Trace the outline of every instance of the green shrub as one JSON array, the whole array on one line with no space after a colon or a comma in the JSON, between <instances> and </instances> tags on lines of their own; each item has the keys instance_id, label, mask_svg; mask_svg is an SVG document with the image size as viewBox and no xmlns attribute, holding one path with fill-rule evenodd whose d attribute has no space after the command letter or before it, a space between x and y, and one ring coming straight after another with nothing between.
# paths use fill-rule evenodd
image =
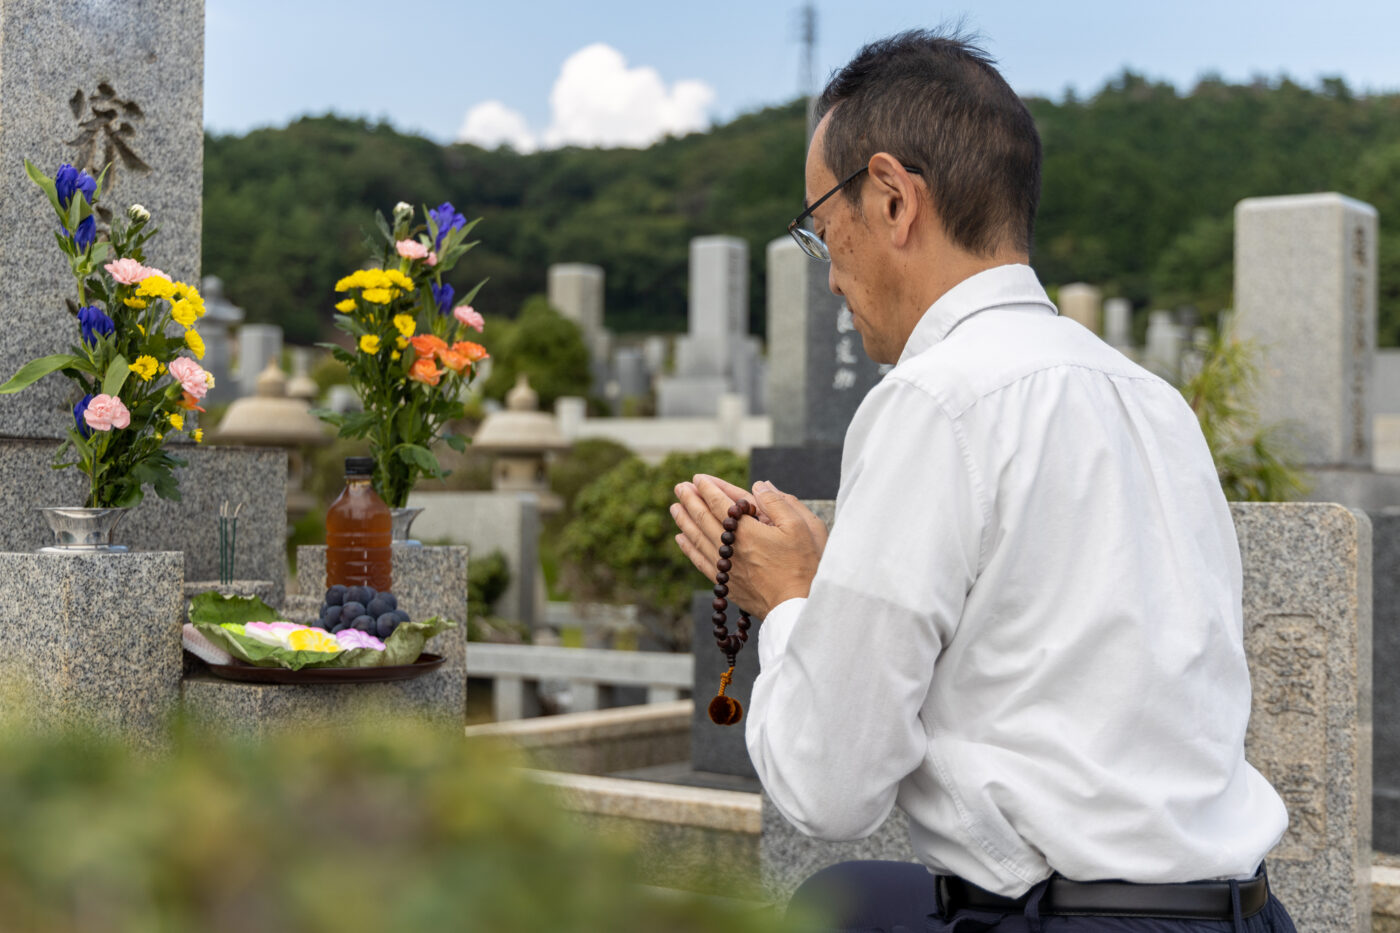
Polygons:
<instances>
[{"instance_id":1,"label":"green shrub","mask_svg":"<svg viewBox=\"0 0 1400 933\"><path fill-rule=\"evenodd\" d=\"M495 748L403 722L375 729L367 718L357 727L283 734L255 743L177 729L167 752L138 754L106 738L70 733L38 733L0 724L0 927L45 933L81 930L148 931L381 933L386 930L595 931L756 931L777 929L771 914L728 910L693 895L659 896L633 883L641 864L630 844L613 834L599 835L557 806L550 790L522 778L513 757Z\"/></svg>"},{"instance_id":2,"label":"green shrub","mask_svg":"<svg viewBox=\"0 0 1400 933\"><path fill-rule=\"evenodd\" d=\"M636 602L644 624L655 638L671 650L688 650L691 642L690 604L692 592L708 585L673 541L677 530L667 508L675 501L674 486L700 473L718 476L743 487L747 484L748 460L731 451L718 449L694 454L673 454L654 467L635 457L624 461L587 486L576 498L573 518L558 537L558 549L566 585L576 598L610 602Z\"/></svg>"}]
</instances>

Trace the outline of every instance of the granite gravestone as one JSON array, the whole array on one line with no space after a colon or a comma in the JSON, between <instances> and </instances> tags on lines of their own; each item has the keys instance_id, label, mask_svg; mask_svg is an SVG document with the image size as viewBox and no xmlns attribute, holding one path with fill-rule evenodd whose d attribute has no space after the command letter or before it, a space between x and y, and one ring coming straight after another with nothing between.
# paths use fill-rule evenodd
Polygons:
<instances>
[{"instance_id":1,"label":"granite gravestone","mask_svg":"<svg viewBox=\"0 0 1400 933\"><path fill-rule=\"evenodd\" d=\"M1132 347L1132 306L1129 299L1120 297L1107 299L1103 304L1104 320L1104 338L1107 343L1121 350Z\"/></svg>"},{"instance_id":2,"label":"granite gravestone","mask_svg":"<svg viewBox=\"0 0 1400 933\"><path fill-rule=\"evenodd\" d=\"M0 308L8 325L0 333L0 379L5 379L29 359L65 351L77 338L77 329L63 302L74 295L74 282L52 238L56 223L49 203L23 171L26 157L50 177L66 161L96 174L110 163L102 206L120 214L133 202L147 207L162 232L150 247L151 259L174 278L191 283L199 282L203 147L202 102L204 3L200 0L95 4L82 0L3 0L0 4L0 251L6 266L0 278ZM0 435L60 439L71 418L67 412L68 380L56 373L19 394L0 396Z\"/></svg>"},{"instance_id":3,"label":"granite gravestone","mask_svg":"<svg viewBox=\"0 0 1400 933\"><path fill-rule=\"evenodd\" d=\"M867 357L848 308L828 287L828 266L809 258L789 236L771 241L767 248L770 364L767 399L773 422L774 446L752 450L751 478L764 479L802 499L834 499L839 481L840 453L845 431L863 398L890 367L877 364Z\"/></svg>"},{"instance_id":4,"label":"granite gravestone","mask_svg":"<svg viewBox=\"0 0 1400 933\"><path fill-rule=\"evenodd\" d=\"M1308 498L1374 510L1400 501L1400 477L1373 473L1373 370L1376 340L1378 217L1374 207L1334 193L1247 199L1236 205L1234 332L1240 339L1253 341L1262 351L1257 399L1263 423L1282 423L1285 438L1314 479Z\"/></svg>"},{"instance_id":5,"label":"granite gravestone","mask_svg":"<svg viewBox=\"0 0 1400 933\"><path fill-rule=\"evenodd\" d=\"M1400 508L1391 507L1370 514L1373 530L1374 595L1373 600L1373 670L1382 673L1374 678L1373 839L1374 850L1400 855L1400 678L1391 673L1400 670Z\"/></svg>"},{"instance_id":6,"label":"granite gravestone","mask_svg":"<svg viewBox=\"0 0 1400 933\"><path fill-rule=\"evenodd\" d=\"M1070 283L1059 288L1057 305L1062 315L1076 321L1094 333L1100 333L1102 296L1101 290L1094 286L1084 283Z\"/></svg>"},{"instance_id":7,"label":"granite gravestone","mask_svg":"<svg viewBox=\"0 0 1400 933\"><path fill-rule=\"evenodd\" d=\"M604 296L605 272L600 266L581 263L558 263L550 266L547 275L547 301L564 316L579 326L590 355L590 371L592 375L592 390L595 395L602 396L609 377L609 359L612 345L611 334L604 328Z\"/></svg>"},{"instance_id":8,"label":"granite gravestone","mask_svg":"<svg viewBox=\"0 0 1400 933\"><path fill-rule=\"evenodd\" d=\"M748 277L748 247L744 240L728 236L695 237L690 243L688 333L677 340L675 347L675 375L657 379L657 413L663 417L715 417L718 397L735 392L744 398L746 411L754 412L757 394L755 373L760 367L758 342L749 336Z\"/></svg>"},{"instance_id":9,"label":"granite gravestone","mask_svg":"<svg viewBox=\"0 0 1400 933\"><path fill-rule=\"evenodd\" d=\"M1290 828L1268 858L1270 882L1301 930L1311 933L1365 933L1370 930L1371 780L1371 526L1365 515L1334 504L1232 504L1242 557L1245 644L1253 687L1253 704L1245 757L1270 779L1289 808ZM763 884L772 897L785 899L811 872L843 860L870 858L913 859L903 815L897 811L868 838L852 843L825 843L801 835L765 800L761 846Z\"/></svg>"}]
</instances>

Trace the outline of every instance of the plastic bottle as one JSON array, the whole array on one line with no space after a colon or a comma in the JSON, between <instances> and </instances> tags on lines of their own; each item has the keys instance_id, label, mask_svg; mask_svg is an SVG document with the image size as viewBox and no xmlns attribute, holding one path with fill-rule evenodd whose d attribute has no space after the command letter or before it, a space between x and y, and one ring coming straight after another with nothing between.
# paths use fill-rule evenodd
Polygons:
<instances>
[{"instance_id":1,"label":"plastic bottle","mask_svg":"<svg viewBox=\"0 0 1400 933\"><path fill-rule=\"evenodd\" d=\"M373 459L368 457L352 457L345 460L346 486L327 512L326 585L367 585L380 592L392 591L392 530L390 510L369 484L375 467Z\"/></svg>"}]
</instances>

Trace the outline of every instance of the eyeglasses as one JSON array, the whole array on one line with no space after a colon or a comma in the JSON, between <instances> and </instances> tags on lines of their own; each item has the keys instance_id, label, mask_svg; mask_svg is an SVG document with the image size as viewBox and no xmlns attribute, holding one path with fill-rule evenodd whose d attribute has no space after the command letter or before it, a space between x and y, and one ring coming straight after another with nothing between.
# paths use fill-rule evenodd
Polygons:
<instances>
[{"instance_id":1,"label":"eyeglasses","mask_svg":"<svg viewBox=\"0 0 1400 933\"><path fill-rule=\"evenodd\" d=\"M824 241L810 230L801 225L818 207L869 169L867 164L854 172L809 206L788 225L788 232L808 256L821 262L830 262L830 253ZM921 170L904 164L903 169L912 174L922 175Z\"/></svg>"}]
</instances>

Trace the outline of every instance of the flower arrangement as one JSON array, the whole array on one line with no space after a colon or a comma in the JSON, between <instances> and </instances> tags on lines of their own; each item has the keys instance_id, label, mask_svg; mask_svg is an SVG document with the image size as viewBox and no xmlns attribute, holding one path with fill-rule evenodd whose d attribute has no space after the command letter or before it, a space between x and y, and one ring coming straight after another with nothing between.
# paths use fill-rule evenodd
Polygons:
<instances>
[{"instance_id":1,"label":"flower arrangement","mask_svg":"<svg viewBox=\"0 0 1400 933\"><path fill-rule=\"evenodd\" d=\"M203 440L190 412L204 410L199 404L215 381L198 363L206 349L194 325L206 312L197 289L145 264L145 246L157 232L146 209L135 204L113 224L106 239L99 239L95 215L103 181L64 163L51 179L26 160L26 173L48 197L60 225L54 235L76 281L77 301L68 304L77 326L77 342L66 352L32 360L0 387L0 393L15 393L54 372L61 372L76 385L71 424L56 457L55 468L78 467L89 478L88 508L131 507L140 502L148 485L162 498L180 499L173 469L185 463L164 449L172 432L188 432L197 443Z\"/></svg>"},{"instance_id":2,"label":"flower arrangement","mask_svg":"<svg viewBox=\"0 0 1400 933\"><path fill-rule=\"evenodd\" d=\"M374 244L374 267L359 270L337 282L334 290L343 297L336 305L335 326L355 339L355 352L327 344L336 358L347 366L363 410L346 416L319 410L318 416L337 427L340 437L369 439L371 455L376 463L372 486L390 508L402 508L418 476L440 478L447 475L429 445L438 438L460 452L465 449L466 438L441 432L448 423L464 415L460 389L471 380L477 363L489 356L483 345L465 339L468 331L482 332L485 321L470 305L484 281L458 300L452 285L442 279L474 244L465 241L477 221L469 222L448 202L424 213L424 222L415 224L415 210L402 201L393 209L392 228L378 212L375 219L383 244Z\"/></svg>"}]
</instances>

